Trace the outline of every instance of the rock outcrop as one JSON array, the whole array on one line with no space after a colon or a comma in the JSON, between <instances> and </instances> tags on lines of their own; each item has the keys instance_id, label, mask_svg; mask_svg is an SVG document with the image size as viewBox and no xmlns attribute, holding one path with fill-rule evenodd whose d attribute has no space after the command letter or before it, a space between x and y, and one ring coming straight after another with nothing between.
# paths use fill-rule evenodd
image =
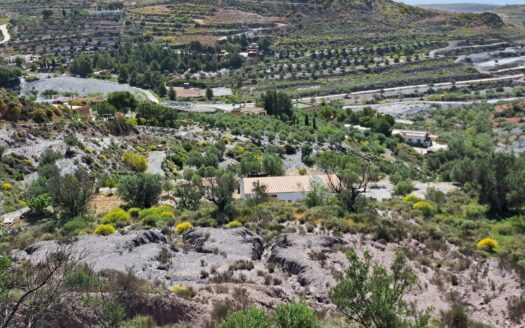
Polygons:
<instances>
[{"instance_id":1,"label":"rock outcrop","mask_svg":"<svg viewBox=\"0 0 525 328\"><path fill-rule=\"evenodd\" d=\"M95 271L114 270L122 272L132 271L137 277L150 282L162 282L168 286L176 282L202 282L201 272L206 270L225 271L234 263L240 261L250 261L260 259L264 249L262 239L246 229L229 229L195 228L188 232L183 238L185 245L181 248L177 247L172 243L158 230L140 231L132 231L125 234L116 234L108 236L97 236L93 235L77 237L66 244L62 244L57 241L42 241L30 246L23 251L18 251L14 254L17 258L30 260L34 262L45 261L47 256L58 251L63 251L91 267Z\"/></svg>"},{"instance_id":2,"label":"rock outcrop","mask_svg":"<svg viewBox=\"0 0 525 328\"><path fill-rule=\"evenodd\" d=\"M297 234L283 234L275 238L268 261L281 265L285 271L298 276L298 282L303 286L309 286L321 289L335 285L335 280L326 267L326 262L330 248L336 244L343 244L341 239L328 236L313 235L305 236Z\"/></svg>"}]
</instances>

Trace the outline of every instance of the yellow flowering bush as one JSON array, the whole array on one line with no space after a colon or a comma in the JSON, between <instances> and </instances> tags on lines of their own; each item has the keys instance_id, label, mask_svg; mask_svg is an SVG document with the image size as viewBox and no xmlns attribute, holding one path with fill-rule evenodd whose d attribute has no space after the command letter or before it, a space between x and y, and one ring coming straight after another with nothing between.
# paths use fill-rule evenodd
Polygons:
<instances>
[{"instance_id":1,"label":"yellow flowering bush","mask_svg":"<svg viewBox=\"0 0 525 328\"><path fill-rule=\"evenodd\" d=\"M240 222L235 220L230 222L225 226L229 229L239 228L243 226L244 225Z\"/></svg>"},{"instance_id":2,"label":"yellow flowering bush","mask_svg":"<svg viewBox=\"0 0 525 328\"><path fill-rule=\"evenodd\" d=\"M11 190L12 189L12 185L8 183L4 183L3 185L2 183L2 190L7 191Z\"/></svg>"},{"instance_id":3,"label":"yellow flowering bush","mask_svg":"<svg viewBox=\"0 0 525 328\"><path fill-rule=\"evenodd\" d=\"M408 195L403 198L403 202L410 202L415 203L420 202L420 198L415 195L411 194Z\"/></svg>"},{"instance_id":4,"label":"yellow flowering bush","mask_svg":"<svg viewBox=\"0 0 525 328\"><path fill-rule=\"evenodd\" d=\"M112 210L108 213L102 218L102 223L105 224L113 224L118 222L127 221L128 221L131 217L129 213L120 208L117 208Z\"/></svg>"},{"instance_id":5,"label":"yellow flowering bush","mask_svg":"<svg viewBox=\"0 0 525 328\"><path fill-rule=\"evenodd\" d=\"M430 203L425 201L418 201L420 202L416 202L413 206L414 209L419 210L422 212L425 217L430 217L432 214L434 210L434 206Z\"/></svg>"},{"instance_id":6,"label":"yellow flowering bush","mask_svg":"<svg viewBox=\"0 0 525 328\"><path fill-rule=\"evenodd\" d=\"M175 229L176 233L180 234L184 234L185 233L194 227L193 226L190 222L183 222L176 225Z\"/></svg>"},{"instance_id":7,"label":"yellow flowering bush","mask_svg":"<svg viewBox=\"0 0 525 328\"><path fill-rule=\"evenodd\" d=\"M130 151L128 151L123 154L123 159L126 164L133 170L137 172L142 172L146 171L147 167L147 159L143 156L139 154L134 153Z\"/></svg>"},{"instance_id":8,"label":"yellow flowering bush","mask_svg":"<svg viewBox=\"0 0 525 328\"><path fill-rule=\"evenodd\" d=\"M490 251L493 251L498 248L498 241L492 238L488 237L479 241L476 245L476 247L482 249Z\"/></svg>"},{"instance_id":9,"label":"yellow flowering bush","mask_svg":"<svg viewBox=\"0 0 525 328\"><path fill-rule=\"evenodd\" d=\"M185 286L183 285L177 284L170 287L169 290L173 293L180 297L187 299L194 297L196 293L192 287Z\"/></svg>"},{"instance_id":10,"label":"yellow flowering bush","mask_svg":"<svg viewBox=\"0 0 525 328\"><path fill-rule=\"evenodd\" d=\"M162 213L161 211L161 216L165 218L172 218L174 217L174 213L171 211L163 211Z\"/></svg>"},{"instance_id":11,"label":"yellow flowering bush","mask_svg":"<svg viewBox=\"0 0 525 328\"><path fill-rule=\"evenodd\" d=\"M116 232L116 228L111 225L107 224L102 224L98 226L97 226L94 232L94 233L98 235L107 236L112 234Z\"/></svg>"}]
</instances>

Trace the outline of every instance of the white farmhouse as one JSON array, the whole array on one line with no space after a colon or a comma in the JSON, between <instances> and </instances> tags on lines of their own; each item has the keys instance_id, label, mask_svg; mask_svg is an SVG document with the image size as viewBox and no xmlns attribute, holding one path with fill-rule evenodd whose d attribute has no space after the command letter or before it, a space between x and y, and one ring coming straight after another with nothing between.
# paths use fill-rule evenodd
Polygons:
<instances>
[{"instance_id":1,"label":"white farmhouse","mask_svg":"<svg viewBox=\"0 0 525 328\"><path fill-rule=\"evenodd\" d=\"M433 142L432 140L435 136L429 135L431 134L425 131L403 130L393 130L392 134L401 136L407 144L417 147L422 147L427 148L432 146Z\"/></svg>"},{"instance_id":2,"label":"white farmhouse","mask_svg":"<svg viewBox=\"0 0 525 328\"><path fill-rule=\"evenodd\" d=\"M268 177L248 178L241 179L240 184L240 199L246 199L253 195L254 195L254 188L256 183L266 186L266 192L270 197L286 201L299 201L304 199L307 192L313 191L315 183L324 186L328 191L330 188L330 180L336 184L337 178L334 174L330 176L324 174L320 175L311 175L305 175Z\"/></svg>"}]
</instances>

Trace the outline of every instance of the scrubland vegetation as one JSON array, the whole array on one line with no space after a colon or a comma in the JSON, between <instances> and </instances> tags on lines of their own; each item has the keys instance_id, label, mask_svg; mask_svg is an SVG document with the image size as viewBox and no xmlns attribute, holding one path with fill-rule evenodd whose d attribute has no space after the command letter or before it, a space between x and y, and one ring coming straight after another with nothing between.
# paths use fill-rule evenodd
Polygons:
<instances>
[{"instance_id":1,"label":"scrubland vegetation","mask_svg":"<svg viewBox=\"0 0 525 328\"><path fill-rule=\"evenodd\" d=\"M516 327L525 323L525 156L525 110L523 76L507 76L506 68L520 73L522 68L495 62L521 54L522 30L496 14L446 14L382 0L272 2L244 0L208 1L49 1L34 3L8 0L0 6L13 41L1 46L0 91L0 327L188 327L252 328L365 327L388 328ZM83 97L61 90L29 91L22 95L17 92L28 82L64 74L89 79L102 79L148 90L153 96L140 99L127 90ZM404 133L424 133L440 148L413 146ZM307 187L261 183L273 177L308 181ZM219 96L213 88L232 91ZM251 186L244 185L248 178L258 180ZM494 60L492 68L481 65Z\"/></svg>"}]
</instances>

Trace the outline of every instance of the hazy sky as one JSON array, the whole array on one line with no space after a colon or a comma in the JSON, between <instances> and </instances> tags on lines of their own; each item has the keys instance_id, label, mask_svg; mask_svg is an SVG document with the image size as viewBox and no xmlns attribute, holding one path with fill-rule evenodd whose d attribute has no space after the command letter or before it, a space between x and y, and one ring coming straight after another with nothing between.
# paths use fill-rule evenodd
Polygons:
<instances>
[{"instance_id":1,"label":"hazy sky","mask_svg":"<svg viewBox=\"0 0 525 328\"><path fill-rule=\"evenodd\" d=\"M404 2L410 4L423 4L446 3L473 3L494 4L498 5L515 4L525 4L525 0L396 0L399 2Z\"/></svg>"}]
</instances>

